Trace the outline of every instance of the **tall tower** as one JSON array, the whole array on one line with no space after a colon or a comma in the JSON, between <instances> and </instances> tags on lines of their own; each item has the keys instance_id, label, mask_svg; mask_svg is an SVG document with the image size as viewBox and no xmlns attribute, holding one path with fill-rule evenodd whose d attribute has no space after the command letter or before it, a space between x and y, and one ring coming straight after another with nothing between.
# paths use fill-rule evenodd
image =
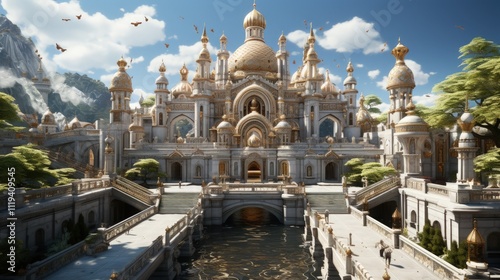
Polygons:
<instances>
[{"instance_id":1,"label":"tall tower","mask_svg":"<svg viewBox=\"0 0 500 280\"><path fill-rule=\"evenodd\" d=\"M40 56L38 57L39 63L39 67L37 71L36 76L32 78L35 88L39 91L43 98L45 104L48 106L48 95L51 91L51 85L50 81L45 75L42 65L41 57Z\"/></svg>"},{"instance_id":2,"label":"tall tower","mask_svg":"<svg viewBox=\"0 0 500 280\"><path fill-rule=\"evenodd\" d=\"M323 81L323 76L319 74L317 64L321 61L318 56L314 48L315 40L315 36L311 23L310 32L308 39L308 48L304 64L301 75L304 79L305 83L305 89L303 94L304 98L304 119L307 137L315 138L319 137L319 98L322 97L321 90L321 85Z\"/></svg>"},{"instance_id":3,"label":"tall tower","mask_svg":"<svg viewBox=\"0 0 500 280\"><path fill-rule=\"evenodd\" d=\"M388 77L386 88L389 92L390 106L389 112L387 120L388 121L387 125L391 126L398 123L401 119L405 117L407 109L406 107L410 99L411 99L412 91L415 86L413 73L409 67L405 63L404 59L409 50L407 47L401 44L399 39L398 43L391 53L396 58L396 62L389 74Z\"/></svg>"},{"instance_id":4,"label":"tall tower","mask_svg":"<svg viewBox=\"0 0 500 280\"><path fill-rule=\"evenodd\" d=\"M466 106L466 110L462 115L457 121L462 131L459 138L458 147L454 148L458 154L458 165L457 182L465 182L471 180L475 178L474 165L473 161L476 155L477 150L476 143L475 139L472 133L472 130L475 124L472 114L468 112L468 108L467 103ZM466 99L466 103L469 102Z\"/></svg>"},{"instance_id":5,"label":"tall tower","mask_svg":"<svg viewBox=\"0 0 500 280\"><path fill-rule=\"evenodd\" d=\"M168 88L168 80L165 76L166 68L163 60L159 68L160 76L155 80L156 85L155 94L155 104L152 109L153 119L153 139L157 139L157 141L162 141L167 138L167 122L168 114L166 108L166 104L168 97L169 92Z\"/></svg>"},{"instance_id":6,"label":"tall tower","mask_svg":"<svg viewBox=\"0 0 500 280\"><path fill-rule=\"evenodd\" d=\"M357 81L353 76L354 68L350 60L346 68L347 76L343 82L344 86L342 93L346 102L345 109L345 126L343 130L344 134L344 138L349 141L353 138L359 138L361 135L361 128L357 124L357 118L356 120L357 113L357 109L356 102L357 98L358 90L356 89Z\"/></svg>"},{"instance_id":7,"label":"tall tower","mask_svg":"<svg viewBox=\"0 0 500 280\"><path fill-rule=\"evenodd\" d=\"M210 72L211 57L207 47L209 40L206 33L206 26L204 28L201 40L203 47L196 62L197 62L197 71L193 80L194 85L193 92L194 104L195 102L194 111L194 125L195 137L207 137L209 117L208 114L210 106L209 100L211 97L211 85Z\"/></svg>"},{"instance_id":8,"label":"tall tower","mask_svg":"<svg viewBox=\"0 0 500 280\"><path fill-rule=\"evenodd\" d=\"M278 41L279 50L277 51L276 55L278 66L278 79L282 80L282 85L286 88L287 88L290 81L288 58L289 55L286 49L286 37L282 33Z\"/></svg>"},{"instance_id":9,"label":"tall tower","mask_svg":"<svg viewBox=\"0 0 500 280\"><path fill-rule=\"evenodd\" d=\"M130 98L133 91L131 78L126 71L127 62L122 57L117 61L118 69L111 80L109 89L111 96L110 125L109 123L108 132L106 136L109 140L106 144L110 151L113 151L112 161L105 166L112 167L112 172L116 172L116 168L123 168L122 160L122 156L124 148L129 147L130 138L128 129L131 122L131 116L132 112L130 108ZM104 150L104 137L102 136L101 150ZM110 156L105 159L111 158Z\"/></svg>"},{"instance_id":10,"label":"tall tower","mask_svg":"<svg viewBox=\"0 0 500 280\"><path fill-rule=\"evenodd\" d=\"M229 53L227 50L227 38L224 34L219 38L220 44L220 49L217 54L216 78L216 86L219 87L223 87L227 83L229 75L228 63Z\"/></svg>"}]
</instances>

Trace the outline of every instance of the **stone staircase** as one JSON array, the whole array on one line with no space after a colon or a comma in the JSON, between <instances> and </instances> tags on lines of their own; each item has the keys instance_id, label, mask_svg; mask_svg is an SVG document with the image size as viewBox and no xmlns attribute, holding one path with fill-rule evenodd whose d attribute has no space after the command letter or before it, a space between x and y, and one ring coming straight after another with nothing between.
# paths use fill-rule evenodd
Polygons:
<instances>
[{"instance_id":1,"label":"stone staircase","mask_svg":"<svg viewBox=\"0 0 500 280\"><path fill-rule=\"evenodd\" d=\"M308 193L306 194L306 198L311 207L313 213L316 211L321 214L325 212L326 209L328 209L329 213L336 214L348 214L348 207L346 204L345 193Z\"/></svg>"},{"instance_id":2,"label":"stone staircase","mask_svg":"<svg viewBox=\"0 0 500 280\"><path fill-rule=\"evenodd\" d=\"M190 210L197 205L199 196L201 194L197 193L189 192L191 193L166 193L161 196L161 200L159 208L159 214L186 214Z\"/></svg>"}]
</instances>

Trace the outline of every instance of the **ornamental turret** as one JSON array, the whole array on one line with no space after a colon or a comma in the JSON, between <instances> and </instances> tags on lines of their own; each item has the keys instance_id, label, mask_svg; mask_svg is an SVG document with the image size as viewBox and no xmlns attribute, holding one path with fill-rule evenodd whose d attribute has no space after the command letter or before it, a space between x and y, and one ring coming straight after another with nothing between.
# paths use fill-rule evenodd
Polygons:
<instances>
[{"instance_id":1,"label":"ornamental turret","mask_svg":"<svg viewBox=\"0 0 500 280\"><path fill-rule=\"evenodd\" d=\"M478 147L476 147L476 141L474 135L472 134L472 130L475 124L475 121L472 114L468 110L468 101L466 97L466 102L465 111L460 117L457 122L461 129L461 133L459 137L458 143L458 147L453 148L457 151L458 165L457 182L464 182L471 181L475 178L474 165L474 160Z\"/></svg>"}]
</instances>

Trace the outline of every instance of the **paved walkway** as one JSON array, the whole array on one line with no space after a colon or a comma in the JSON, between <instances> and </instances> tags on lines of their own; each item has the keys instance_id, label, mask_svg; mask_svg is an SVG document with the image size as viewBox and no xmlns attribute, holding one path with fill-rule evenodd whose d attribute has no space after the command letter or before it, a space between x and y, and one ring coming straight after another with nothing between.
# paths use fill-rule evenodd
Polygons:
<instances>
[{"instance_id":1,"label":"paved walkway","mask_svg":"<svg viewBox=\"0 0 500 280\"><path fill-rule=\"evenodd\" d=\"M122 270L135 258L144 252L159 235L165 236L165 227L174 225L179 220L185 216L181 214L170 214L166 215L156 214L132 228L129 232L121 235L111 241L109 249L107 251L97 254L96 257L88 256L84 256L73 262L63 267L56 272L48 276L46 279L65 280L69 279L76 280L89 280L94 279L107 280L112 272L118 272Z\"/></svg>"},{"instance_id":2,"label":"paved walkway","mask_svg":"<svg viewBox=\"0 0 500 280\"><path fill-rule=\"evenodd\" d=\"M384 243L392 245L392 241L369 228L362 225L362 220L350 214L333 214L329 213L329 221L335 236L345 244L349 244L349 233L352 233L352 246L350 246L353 253L353 259L361 263L374 279L382 279L382 276L385 272L385 259L380 257L379 250L374 245L384 239ZM438 277L428 269L399 249L394 249L392 254L391 263L388 269L388 273L392 280L406 280L410 279L429 280L439 279ZM313 186L306 186L306 192L342 192L342 188L339 184L330 185L320 184ZM359 190L359 188L349 187L348 193Z\"/></svg>"}]
</instances>

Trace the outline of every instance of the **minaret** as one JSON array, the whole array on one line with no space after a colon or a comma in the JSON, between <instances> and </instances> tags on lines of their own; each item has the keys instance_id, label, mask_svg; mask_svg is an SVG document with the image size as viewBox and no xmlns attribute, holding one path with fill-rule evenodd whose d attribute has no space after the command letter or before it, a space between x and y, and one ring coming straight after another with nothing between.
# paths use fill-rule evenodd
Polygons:
<instances>
[{"instance_id":1,"label":"minaret","mask_svg":"<svg viewBox=\"0 0 500 280\"><path fill-rule=\"evenodd\" d=\"M474 160L478 147L476 147L476 141L472 133L472 130L475 124L472 114L468 110L468 101L466 97L465 111L457 121L462 131L459 138L458 147L453 148L458 152L458 165L457 182L466 182L471 180L475 178L474 165Z\"/></svg>"},{"instance_id":2,"label":"minaret","mask_svg":"<svg viewBox=\"0 0 500 280\"><path fill-rule=\"evenodd\" d=\"M48 105L48 95L51 91L51 85L50 80L46 77L43 75L45 74L43 70L42 63L42 59L39 55L38 57L39 63L39 67L36 74L36 77L33 77L32 80L36 89L39 91L42 96L43 99L45 104Z\"/></svg>"},{"instance_id":3,"label":"minaret","mask_svg":"<svg viewBox=\"0 0 500 280\"><path fill-rule=\"evenodd\" d=\"M224 34L219 38L220 44L220 49L217 54L216 78L216 86L219 88L223 87L227 83L229 75L228 63L229 53L227 50L227 38Z\"/></svg>"},{"instance_id":4,"label":"minaret","mask_svg":"<svg viewBox=\"0 0 500 280\"><path fill-rule=\"evenodd\" d=\"M193 91L193 95L204 95L211 96L211 91L209 82L210 78L211 58L210 54L207 48L207 45L209 41L208 37L206 33L206 27L205 25L201 39L203 46L202 50L200 51L198 59L196 60L197 66L195 77L193 79L194 87Z\"/></svg>"},{"instance_id":5,"label":"minaret","mask_svg":"<svg viewBox=\"0 0 500 280\"><path fill-rule=\"evenodd\" d=\"M404 59L409 50L407 47L401 44L399 39L398 43L391 53L396 58L396 62L389 74L386 87L389 92L390 106L389 112L387 120L388 121L387 125L389 126L397 123L406 116L408 100L411 99L412 91L415 86L413 73L410 68L406 65Z\"/></svg>"},{"instance_id":6,"label":"minaret","mask_svg":"<svg viewBox=\"0 0 500 280\"><path fill-rule=\"evenodd\" d=\"M168 114L166 108L166 103L169 95L168 84L169 84L168 80L165 76L166 68L163 60L159 68L160 76L155 80L156 85L155 94L155 104L153 107L152 111L154 111L153 120L153 139L157 138L157 141L162 141L167 138L167 122Z\"/></svg>"},{"instance_id":7,"label":"minaret","mask_svg":"<svg viewBox=\"0 0 500 280\"><path fill-rule=\"evenodd\" d=\"M247 14L243 22L243 26L245 30L245 42L249 40L257 40L264 41L264 31L266 27L266 21L264 17L256 8L256 4L254 1L253 7L253 11Z\"/></svg>"},{"instance_id":8,"label":"minaret","mask_svg":"<svg viewBox=\"0 0 500 280\"><path fill-rule=\"evenodd\" d=\"M310 29L310 33L308 39L308 43L309 47L306 55L305 62L304 66L306 69L302 76L306 82L305 85L305 95L313 95L317 94L321 95L321 84L324 78L319 73L317 66L320 61L316 52L314 48L315 42L315 35L312 26L311 22Z\"/></svg>"},{"instance_id":9,"label":"minaret","mask_svg":"<svg viewBox=\"0 0 500 280\"><path fill-rule=\"evenodd\" d=\"M356 127L356 114L357 110L356 103L358 91L356 88L357 82L353 75L354 68L350 60L346 69L347 73L347 77L344 81L344 90L343 92L344 98L347 102L346 111L346 127Z\"/></svg>"},{"instance_id":10,"label":"minaret","mask_svg":"<svg viewBox=\"0 0 500 280\"><path fill-rule=\"evenodd\" d=\"M278 79L282 80L282 85L286 88L287 88L290 80L289 68L288 59L289 55L286 49L286 37L282 33L278 41L279 50L277 51L276 55L278 66Z\"/></svg>"},{"instance_id":11,"label":"minaret","mask_svg":"<svg viewBox=\"0 0 500 280\"><path fill-rule=\"evenodd\" d=\"M130 147L129 143L130 139L128 129L131 122L130 98L133 91L132 82L130 77L126 71L127 62L122 57L117 62L118 70L114 75L111 81L109 89L111 96L112 105L111 103L109 133L110 139L114 139L112 143L113 159L112 164L108 164L108 167L112 165L112 173L116 172L116 168L122 168L122 155L124 148ZM100 148L104 149L104 143L102 143Z\"/></svg>"}]
</instances>

